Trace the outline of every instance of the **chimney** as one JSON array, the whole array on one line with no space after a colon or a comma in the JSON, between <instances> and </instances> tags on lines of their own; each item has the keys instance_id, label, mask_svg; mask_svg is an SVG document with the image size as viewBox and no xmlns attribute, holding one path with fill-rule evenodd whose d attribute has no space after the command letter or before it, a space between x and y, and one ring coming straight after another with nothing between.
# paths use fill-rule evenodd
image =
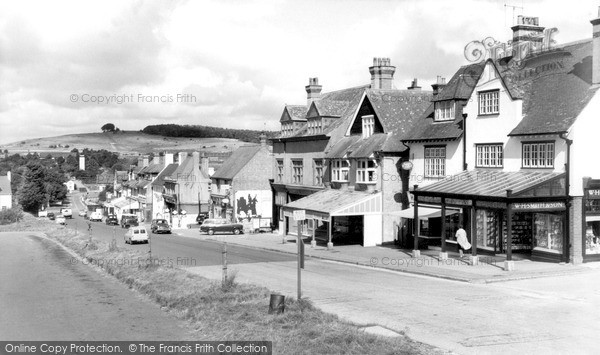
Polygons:
<instances>
[{"instance_id":1,"label":"chimney","mask_svg":"<svg viewBox=\"0 0 600 355\"><path fill-rule=\"evenodd\" d=\"M410 87L407 87L408 91L409 90L421 91L421 87L417 85L417 78L413 78L415 79L413 80Z\"/></svg>"},{"instance_id":2,"label":"chimney","mask_svg":"<svg viewBox=\"0 0 600 355\"><path fill-rule=\"evenodd\" d=\"M373 66L369 68L371 76L371 89L381 89L388 90L393 89L393 76L395 72L395 67L390 65L390 58L373 58Z\"/></svg>"},{"instance_id":3,"label":"chimney","mask_svg":"<svg viewBox=\"0 0 600 355\"><path fill-rule=\"evenodd\" d=\"M174 156L173 153L169 153L165 152L165 159L164 157L165 166L172 164L173 164L174 160Z\"/></svg>"},{"instance_id":4,"label":"chimney","mask_svg":"<svg viewBox=\"0 0 600 355\"><path fill-rule=\"evenodd\" d=\"M178 155L178 164L181 165L186 158L187 156L187 152L179 152Z\"/></svg>"},{"instance_id":5,"label":"chimney","mask_svg":"<svg viewBox=\"0 0 600 355\"><path fill-rule=\"evenodd\" d=\"M309 78L309 85L305 86L305 89L307 93L307 109L309 108L312 103L312 102L317 101L320 99L320 95L322 88L322 86L318 84L318 78L314 77L316 78Z\"/></svg>"},{"instance_id":6,"label":"chimney","mask_svg":"<svg viewBox=\"0 0 600 355\"><path fill-rule=\"evenodd\" d=\"M446 85L446 79L441 77L442 76L437 76L437 78L436 83L431 85L433 90L433 96L436 96Z\"/></svg>"},{"instance_id":7,"label":"chimney","mask_svg":"<svg viewBox=\"0 0 600 355\"><path fill-rule=\"evenodd\" d=\"M204 151L200 159L200 170L207 176L205 177L210 177L209 170L209 160Z\"/></svg>"},{"instance_id":8,"label":"chimney","mask_svg":"<svg viewBox=\"0 0 600 355\"><path fill-rule=\"evenodd\" d=\"M542 44L544 27L539 26L539 17L527 17L519 15L517 19L517 25L510 28L513 30L512 51L513 59L518 61L524 59L528 54L540 49Z\"/></svg>"},{"instance_id":9,"label":"chimney","mask_svg":"<svg viewBox=\"0 0 600 355\"><path fill-rule=\"evenodd\" d=\"M267 145L267 137L265 133L263 131L260 136L260 143L262 148L265 148Z\"/></svg>"},{"instance_id":10,"label":"chimney","mask_svg":"<svg viewBox=\"0 0 600 355\"><path fill-rule=\"evenodd\" d=\"M194 169L199 169L201 168L200 163L200 153L196 151L195 151L193 152L192 153L193 165Z\"/></svg>"},{"instance_id":11,"label":"chimney","mask_svg":"<svg viewBox=\"0 0 600 355\"><path fill-rule=\"evenodd\" d=\"M158 155L157 155L153 157L152 164L160 164L161 162L161 158L163 158Z\"/></svg>"},{"instance_id":12,"label":"chimney","mask_svg":"<svg viewBox=\"0 0 600 355\"><path fill-rule=\"evenodd\" d=\"M141 155L142 154L138 155L137 166L141 168L143 165L143 160Z\"/></svg>"},{"instance_id":13,"label":"chimney","mask_svg":"<svg viewBox=\"0 0 600 355\"><path fill-rule=\"evenodd\" d=\"M593 26L592 49L592 85L600 84L600 8L599 6L598 18L590 21Z\"/></svg>"},{"instance_id":14,"label":"chimney","mask_svg":"<svg viewBox=\"0 0 600 355\"><path fill-rule=\"evenodd\" d=\"M143 162L142 167L147 167L149 164L149 157L148 155L144 155L142 160Z\"/></svg>"}]
</instances>

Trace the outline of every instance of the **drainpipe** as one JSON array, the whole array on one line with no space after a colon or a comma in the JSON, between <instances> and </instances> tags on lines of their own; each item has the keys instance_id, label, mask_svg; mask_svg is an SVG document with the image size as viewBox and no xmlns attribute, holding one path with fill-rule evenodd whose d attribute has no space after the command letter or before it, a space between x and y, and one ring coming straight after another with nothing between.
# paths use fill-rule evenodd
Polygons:
<instances>
[{"instance_id":1,"label":"drainpipe","mask_svg":"<svg viewBox=\"0 0 600 355\"><path fill-rule=\"evenodd\" d=\"M466 154L467 128L466 123L467 115L469 114L464 113L462 114L463 118L463 171L466 171L468 166L467 165L466 158Z\"/></svg>"},{"instance_id":2,"label":"drainpipe","mask_svg":"<svg viewBox=\"0 0 600 355\"><path fill-rule=\"evenodd\" d=\"M571 146L574 140L566 138L565 133L560 133L559 137L564 140L567 145L567 150L565 168L566 173L565 182L565 204L566 208L565 212L566 222L565 220L566 232L566 241L567 239L566 247L564 252L564 256L567 262L569 262L569 257L571 245L570 232L570 209L571 205L570 196L570 154Z\"/></svg>"}]
</instances>

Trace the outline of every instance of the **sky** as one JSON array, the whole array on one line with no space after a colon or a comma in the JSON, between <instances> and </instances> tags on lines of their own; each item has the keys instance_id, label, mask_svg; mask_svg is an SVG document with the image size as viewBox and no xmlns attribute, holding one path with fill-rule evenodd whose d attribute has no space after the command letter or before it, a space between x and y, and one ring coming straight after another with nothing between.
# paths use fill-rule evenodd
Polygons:
<instances>
[{"instance_id":1,"label":"sky","mask_svg":"<svg viewBox=\"0 0 600 355\"><path fill-rule=\"evenodd\" d=\"M528 0L453 0L349 0L268 1L238 0L192 1L0 1L0 144L65 134L99 132L104 123L111 123L123 130L141 130L147 125L172 123L233 128L279 130L279 120L285 104L305 104L308 77L317 77L326 92L370 83L369 67L375 57L389 57L396 68L394 83L397 88L406 88L415 77L423 89L430 90L438 75L449 79L459 66L468 64L463 51L469 42L490 37L503 42L509 40L516 15L538 16L541 26L559 28L555 39L559 44L592 37L592 27L589 21L597 17L600 1Z\"/></svg>"}]
</instances>

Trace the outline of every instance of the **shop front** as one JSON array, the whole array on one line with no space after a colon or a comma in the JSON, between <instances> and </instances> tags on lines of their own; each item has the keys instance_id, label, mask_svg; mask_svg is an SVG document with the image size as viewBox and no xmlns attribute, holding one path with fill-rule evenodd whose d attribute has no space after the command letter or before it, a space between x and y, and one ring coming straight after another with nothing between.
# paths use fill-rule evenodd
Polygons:
<instances>
[{"instance_id":1,"label":"shop front","mask_svg":"<svg viewBox=\"0 0 600 355\"><path fill-rule=\"evenodd\" d=\"M506 255L507 260L512 260L512 253L519 253L538 261L568 262L568 217L567 208L569 199L565 194L565 174L549 173L505 172L486 173L483 177L479 172L467 171L449 179L412 191L415 197L414 208L424 205L431 205L439 207L441 212L439 227L435 233L440 236L442 252L458 250L455 234L459 226L463 226L473 247L472 254ZM448 209L461 211L457 216L448 216ZM420 231L423 227L422 222L416 227L418 236L425 234ZM415 249L423 244L415 243Z\"/></svg>"},{"instance_id":2,"label":"shop front","mask_svg":"<svg viewBox=\"0 0 600 355\"><path fill-rule=\"evenodd\" d=\"M583 224L583 262L594 261L600 261L600 179L584 179Z\"/></svg>"}]
</instances>

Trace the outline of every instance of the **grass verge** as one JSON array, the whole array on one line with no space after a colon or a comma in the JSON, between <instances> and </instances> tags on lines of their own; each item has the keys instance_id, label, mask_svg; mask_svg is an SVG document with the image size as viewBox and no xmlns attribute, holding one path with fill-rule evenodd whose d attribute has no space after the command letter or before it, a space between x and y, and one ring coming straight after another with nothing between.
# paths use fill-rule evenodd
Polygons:
<instances>
[{"instance_id":1,"label":"grass verge","mask_svg":"<svg viewBox=\"0 0 600 355\"><path fill-rule=\"evenodd\" d=\"M381 337L366 333L356 326L318 309L308 301L286 298L284 313L279 315L267 315L270 293L266 288L248 284L238 284L233 276L224 288L221 283L198 276L177 268L158 265L149 261L147 255L127 249L120 248L102 241L94 240L91 247L89 238L75 231L45 220L40 220L26 213L22 222L0 226L0 231L42 231L49 237L58 241L91 263L100 267L132 288L149 297L179 317L188 321L197 332L200 340L264 340L273 342L273 352L277 354L429 354L439 352L435 348L414 341L403 335L396 338ZM122 262L134 259L141 262Z\"/></svg>"}]
</instances>

